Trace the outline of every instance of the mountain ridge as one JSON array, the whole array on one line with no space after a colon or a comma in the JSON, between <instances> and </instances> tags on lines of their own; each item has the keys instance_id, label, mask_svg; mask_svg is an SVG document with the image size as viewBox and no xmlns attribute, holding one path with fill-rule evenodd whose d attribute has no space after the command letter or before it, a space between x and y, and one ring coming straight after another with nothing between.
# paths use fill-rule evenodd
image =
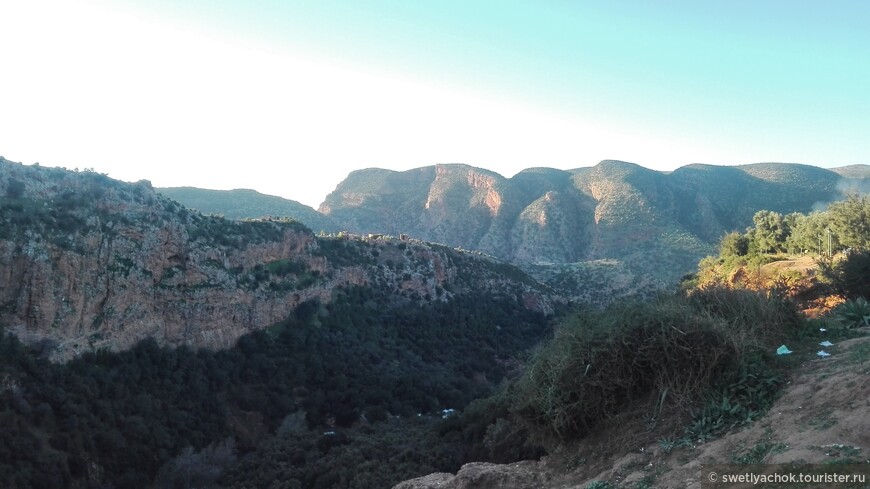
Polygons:
<instances>
[{"instance_id":1,"label":"mountain ridge","mask_svg":"<svg viewBox=\"0 0 870 489\"><path fill-rule=\"evenodd\" d=\"M325 215L302 203L278 196L264 194L252 189L214 190L185 186L183 187L163 187L155 189L159 192L191 209L196 210L205 215L216 214L232 219L278 217L290 217L303 223L311 229L317 231L321 230L334 231L340 227Z\"/></svg>"},{"instance_id":2,"label":"mountain ridge","mask_svg":"<svg viewBox=\"0 0 870 489\"><path fill-rule=\"evenodd\" d=\"M324 200L311 217L325 216L333 226L311 227L328 231L344 230L359 234L409 235L426 241L443 243L484 252L525 268L544 281L579 284L570 294L576 297L586 297L585 285L599 287L603 281L588 274L589 266L604 274L609 266L617 277L629 272L646 288L670 288L685 273L692 271L699 260L712 252L722 235L751 225L754 213L762 209L785 213L810 211L843 196L850 189L862 189L870 180L870 166L858 164L831 170L803 164L766 162L732 166L695 163L666 172L649 169L635 163L606 159L593 166L565 170L543 167L527 168L508 178L495 172L465 164L437 164L401 171L376 168L354 170ZM615 291L603 290L593 302L605 301ZM642 290L625 289L620 294L646 293Z\"/></svg>"},{"instance_id":3,"label":"mountain ridge","mask_svg":"<svg viewBox=\"0 0 870 489\"><path fill-rule=\"evenodd\" d=\"M764 209L785 213L811 211L815 203L836 200L844 177L834 171L803 164L759 163L738 166L690 165L667 173L648 169L634 163L606 159L595 166L568 170L541 168L523 170L510 178L466 165L438 165L400 172L380 170L366 174L365 198L360 198L356 178L349 178L326 198L319 209L355 232L407 233L428 241L445 242L480 250L525 267L543 264L565 264L603 260L618 260L639 275L651 276L660 286L666 286L694 268L698 260L710 253L723 234L749 226L756 211ZM866 180L870 175L870 167L858 166L844 170L847 175ZM404 183L413 175L413 185ZM421 175L428 175L428 181L421 181ZM397 186L408 190L396 193Z\"/></svg>"}]
</instances>

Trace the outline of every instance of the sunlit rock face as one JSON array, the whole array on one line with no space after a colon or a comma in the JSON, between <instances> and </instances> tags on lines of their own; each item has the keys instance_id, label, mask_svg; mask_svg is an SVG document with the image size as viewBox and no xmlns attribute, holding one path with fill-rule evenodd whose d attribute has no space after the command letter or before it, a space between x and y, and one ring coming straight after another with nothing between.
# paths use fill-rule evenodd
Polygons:
<instances>
[{"instance_id":1,"label":"sunlit rock face","mask_svg":"<svg viewBox=\"0 0 870 489\"><path fill-rule=\"evenodd\" d=\"M355 171L322 203L320 210L352 232L407 233L425 240L482 251L532 270L539 266L550 267L539 276L567 277L582 287L592 280L562 266L577 263L610 264L615 275L631 274L631 281L646 288L667 287L692 270L700 259L713 252L716 244L725 233L752 225L752 215L763 208L783 213L811 211L815 205L842 197L843 181L865 181L870 174L870 167L849 167L838 170L828 170L806 165L767 163L730 167L693 164L671 172L653 171L629 162L606 160L592 167L567 170L533 167L508 178L489 171L460 164L442 164L402 172L374 169ZM583 296L583 290L574 290L574 297Z\"/></svg>"},{"instance_id":2,"label":"sunlit rock face","mask_svg":"<svg viewBox=\"0 0 870 489\"><path fill-rule=\"evenodd\" d=\"M468 290L489 290L511 296L534 309L549 312L553 306L544 289L530 280L524 284L500 274L487 259L420 242L388 237L367 239L357 236L317 239L309 229L295 222L269 220L237 221L198 214L155 192L148 182L122 183L96 173L27 166L2 160L0 164L0 323L28 344L40 344L48 356L61 361L97 349L123 350L148 337L164 345L214 349L229 347L243 334L269 326L289 316L299 304L314 299L328 303L336 287L377 287L397 302L444 300Z\"/></svg>"}]
</instances>

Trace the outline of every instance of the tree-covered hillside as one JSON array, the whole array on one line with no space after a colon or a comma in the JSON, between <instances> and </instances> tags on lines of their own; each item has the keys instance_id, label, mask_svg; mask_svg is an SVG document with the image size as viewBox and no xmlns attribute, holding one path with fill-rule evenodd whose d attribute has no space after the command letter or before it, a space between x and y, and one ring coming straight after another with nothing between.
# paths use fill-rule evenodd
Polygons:
<instances>
[{"instance_id":1,"label":"tree-covered hillside","mask_svg":"<svg viewBox=\"0 0 870 489\"><path fill-rule=\"evenodd\" d=\"M207 215L212 214L221 215L230 219L260 218L271 217L275 218L288 217L303 223L315 232L324 231L328 232L339 231L340 226L330 218L301 203L276 196L262 194L254 190L246 189L224 190L213 190L190 187L168 187L156 189L161 193L191 209Z\"/></svg>"},{"instance_id":2,"label":"tree-covered hillside","mask_svg":"<svg viewBox=\"0 0 870 489\"><path fill-rule=\"evenodd\" d=\"M549 290L512 265L482 255L405 238L349 235L318 237L297 221L283 218L238 220L203 215L155 192L147 181L129 185L96 173L23 165L0 160L0 369L0 416L5 428L0 443L0 486L13 488L70 487L213 487L225 471L228 487L243 479L266 488L277 481L261 479L260 463L290 471L280 482L289 487L352 487L377 487L432 469L450 470L466 458L461 442L431 430L443 410L460 408L489 392L521 363L527 350L549 333L548 317L560 303ZM372 443L416 455L386 471L354 455ZM297 444L290 459L276 459L288 436ZM343 453L338 470L326 452ZM412 437L422 440L410 453L405 448ZM297 447L310 445L312 450L296 457ZM441 456L427 456L429 443ZM379 438L379 425L391 436Z\"/></svg>"},{"instance_id":3,"label":"tree-covered hillside","mask_svg":"<svg viewBox=\"0 0 870 489\"><path fill-rule=\"evenodd\" d=\"M240 339L236 347L219 352L161 348L151 339L126 352L87 354L64 365L49 363L37 347L25 347L5 331L0 334L0 415L5 429L0 448L0 486L11 488L101 487L142 488L155 478L160 487L184 487L192 469L196 487L212 487L227 469L234 475L228 481L244 480L252 487L344 487L368 487L338 482L342 480L384 480L391 484L428 470L454 470L465 460L461 451L386 468L358 461L358 465L329 466L327 452L334 446L354 448L346 430L367 426L394 432L397 419L408 432L400 444L412 444L427 457L423 439L416 441L407 437L432 431L412 419L440 419L443 409L458 409L486 394L517 366L527 349L548 334L545 317L525 310L512 299L487 296L467 296L447 304L391 306L389 298L367 287L338 290L332 303L309 302L284 321ZM272 459L269 465L285 467L286 479L272 481L253 469L274 456L271 436L285 437L294 432L294 443L311 443L299 457ZM317 452L322 460L310 459Z\"/></svg>"}]
</instances>

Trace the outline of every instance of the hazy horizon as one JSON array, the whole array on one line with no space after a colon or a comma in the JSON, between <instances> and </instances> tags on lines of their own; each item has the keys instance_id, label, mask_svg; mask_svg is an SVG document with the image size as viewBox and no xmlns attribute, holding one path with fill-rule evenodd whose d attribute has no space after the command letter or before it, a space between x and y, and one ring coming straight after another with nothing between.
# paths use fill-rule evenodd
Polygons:
<instances>
[{"instance_id":1,"label":"hazy horizon","mask_svg":"<svg viewBox=\"0 0 870 489\"><path fill-rule=\"evenodd\" d=\"M119 0L37 0L0 4L3 25L0 58L5 75L0 92L0 156L27 164L91 168L123 181L150 180L156 187L245 188L298 201L315 208L351 170L374 167L399 171L455 161L510 176L529 167L575 168L592 166L605 159L629 161L651 169L669 171L693 163L729 165L767 161L804 163L828 168L870 163L870 96L870 64L864 51L870 39L861 22L870 15L870 3L840 1L824 3L767 1L707 2L532 2L507 5L499 2L281 2L274 0L223 3Z\"/></svg>"}]
</instances>

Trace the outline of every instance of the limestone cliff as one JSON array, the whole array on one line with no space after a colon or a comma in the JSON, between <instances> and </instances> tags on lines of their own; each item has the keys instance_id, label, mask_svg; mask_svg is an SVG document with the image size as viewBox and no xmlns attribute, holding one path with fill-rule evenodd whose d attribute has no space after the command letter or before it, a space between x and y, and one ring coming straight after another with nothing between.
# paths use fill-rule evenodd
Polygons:
<instances>
[{"instance_id":1,"label":"limestone cliff","mask_svg":"<svg viewBox=\"0 0 870 489\"><path fill-rule=\"evenodd\" d=\"M208 191L196 189L171 194L189 206L233 216L292 215L316 230L346 230L358 233L407 234L424 240L479 250L519 265L543 281L578 300L602 303L624 295L632 295L674 285L684 274L693 271L699 260L712 252L723 234L748 227L756 210L767 209L782 213L805 212L843 196L842 192L865 188L870 178L870 165L857 165L830 170L800 164L764 163L730 167L694 164L669 172L653 171L632 163L606 160L592 167L569 170L530 167L507 179L494 172L462 164L442 164L399 172L373 168L354 171L325 199L318 212L309 209L299 210L299 203L252 196L252 191ZM627 277L627 287L609 285L621 282ZM241 201L242 193L253 201Z\"/></svg>"},{"instance_id":2,"label":"limestone cliff","mask_svg":"<svg viewBox=\"0 0 870 489\"><path fill-rule=\"evenodd\" d=\"M492 260L422 243L388 239L318 238L298 222L265 220L233 221L194 212L155 192L148 182L122 183L96 173L22 165L0 159L0 324L29 344L42 344L45 353L56 359L67 359L83 352L103 348L122 350L149 336L166 345L187 345L212 349L228 347L243 334L281 321L301 303L315 298L328 302L336 286L377 286L398 301L445 300L470 288L508 294L539 310L551 310L552 304L541 287L529 279L522 283L510 278Z\"/></svg>"},{"instance_id":3,"label":"limestone cliff","mask_svg":"<svg viewBox=\"0 0 870 489\"><path fill-rule=\"evenodd\" d=\"M407 233L425 240L480 250L519 265L577 300L590 295L590 289L603 291L592 302L673 285L685 274L692 271L700 259L711 253L723 234L750 226L755 211L766 209L784 213L810 211L816 203L837 200L846 180L867 181L868 166L848 168L842 173L805 165L768 163L729 167L693 164L668 173L650 170L632 163L606 160L594 166L565 171L548 168L529 168L510 178L463 164L438 165L400 172L377 169L354 171L323 203L319 210L353 232ZM600 289L599 274L608 282L627 272L636 287Z\"/></svg>"}]
</instances>

